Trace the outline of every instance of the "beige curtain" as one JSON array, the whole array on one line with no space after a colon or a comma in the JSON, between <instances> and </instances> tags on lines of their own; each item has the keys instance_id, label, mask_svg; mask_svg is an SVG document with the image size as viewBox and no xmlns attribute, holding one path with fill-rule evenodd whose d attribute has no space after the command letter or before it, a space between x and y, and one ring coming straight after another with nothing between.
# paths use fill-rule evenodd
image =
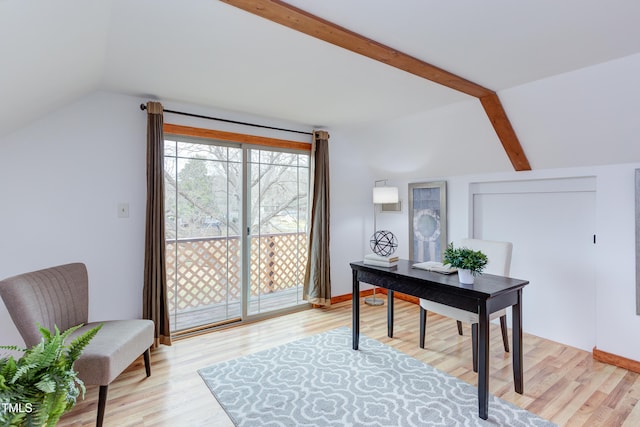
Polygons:
<instances>
[{"instance_id":1,"label":"beige curtain","mask_svg":"<svg viewBox=\"0 0 640 427\"><path fill-rule=\"evenodd\" d=\"M329 153L328 146L329 134L325 131L314 131L311 160L312 176L311 192L312 196L311 219L309 238L308 257L304 281L303 298L313 304L329 306L331 302L330 264L329 245L329 214L330 210L329 189Z\"/></svg>"},{"instance_id":2,"label":"beige curtain","mask_svg":"<svg viewBox=\"0 0 640 427\"><path fill-rule=\"evenodd\" d=\"M160 102L147 102L148 117L147 134L147 197L145 243L143 302L143 317L154 321L155 327L154 348L160 344L171 345L171 339L167 298L167 292L165 262L164 198L164 163L163 156L164 146L163 123L163 108Z\"/></svg>"}]
</instances>

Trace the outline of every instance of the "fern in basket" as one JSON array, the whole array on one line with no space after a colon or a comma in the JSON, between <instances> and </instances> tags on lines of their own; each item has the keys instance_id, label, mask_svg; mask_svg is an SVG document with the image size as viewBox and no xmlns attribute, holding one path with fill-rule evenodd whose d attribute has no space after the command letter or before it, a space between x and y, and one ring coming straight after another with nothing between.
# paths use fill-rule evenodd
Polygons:
<instances>
[{"instance_id":1,"label":"fern in basket","mask_svg":"<svg viewBox=\"0 0 640 427\"><path fill-rule=\"evenodd\" d=\"M93 328L76 337L68 345L64 342L83 325L75 326L61 333L56 326L54 333L39 325L39 330L43 337L40 343L28 349L22 349L15 346L0 346L2 349L25 352L17 361L13 356L0 358L0 426L55 426L61 416L75 405L77 397L81 394L84 398L85 388L72 365L103 325Z\"/></svg>"}]
</instances>

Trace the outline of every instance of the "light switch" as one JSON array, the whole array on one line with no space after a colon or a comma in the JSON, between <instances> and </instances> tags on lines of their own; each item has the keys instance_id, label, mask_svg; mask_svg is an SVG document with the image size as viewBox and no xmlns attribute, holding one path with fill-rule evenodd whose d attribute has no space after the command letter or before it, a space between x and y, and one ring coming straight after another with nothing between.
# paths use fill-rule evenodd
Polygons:
<instances>
[{"instance_id":1,"label":"light switch","mask_svg":"<svg viewBox=\"0 0 640 427\"><path fill-rule=\"evenodd\" d=\"M128 218L129 216L129 204L124 202L122 202L118 204L118 217L121 218Z\"/></svg>"}]
</instances>

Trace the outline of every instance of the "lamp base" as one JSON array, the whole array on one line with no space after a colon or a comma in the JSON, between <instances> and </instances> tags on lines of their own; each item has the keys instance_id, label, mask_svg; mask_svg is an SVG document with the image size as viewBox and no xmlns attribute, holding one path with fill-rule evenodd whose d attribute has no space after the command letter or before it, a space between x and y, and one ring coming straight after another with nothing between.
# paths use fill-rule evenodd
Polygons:
<instances>
[{"instance_id":1,"label":"lamp base","mask_svg":"<svg viewBox=\"0 0 640 427\"><path fill-rule=\"evenodd\" d=\"M364 300L365 304L373 306L379 306L384 305L384 300L373 296L374 297L365 298Z\"/></svg>"}]
</instances>

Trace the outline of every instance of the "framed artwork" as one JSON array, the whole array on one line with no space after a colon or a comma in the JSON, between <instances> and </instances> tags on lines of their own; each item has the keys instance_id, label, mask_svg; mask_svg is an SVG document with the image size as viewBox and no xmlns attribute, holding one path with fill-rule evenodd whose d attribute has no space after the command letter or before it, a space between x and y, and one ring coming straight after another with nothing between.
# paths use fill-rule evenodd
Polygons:
<instances>
[{"instance_id":1,"label":"framed artwork","mask_svg":"<svg viewBox=\"0 0 640 427\"><path fill-rule=\"evenodd\" d=\"M447 246L446 181L441 181L421 183L410 183L408 191L409 209L409 234L410 242L409 255L411 260L419 262L428 261L442 261L442 255Z\"/></svg>"}]
</instances>

